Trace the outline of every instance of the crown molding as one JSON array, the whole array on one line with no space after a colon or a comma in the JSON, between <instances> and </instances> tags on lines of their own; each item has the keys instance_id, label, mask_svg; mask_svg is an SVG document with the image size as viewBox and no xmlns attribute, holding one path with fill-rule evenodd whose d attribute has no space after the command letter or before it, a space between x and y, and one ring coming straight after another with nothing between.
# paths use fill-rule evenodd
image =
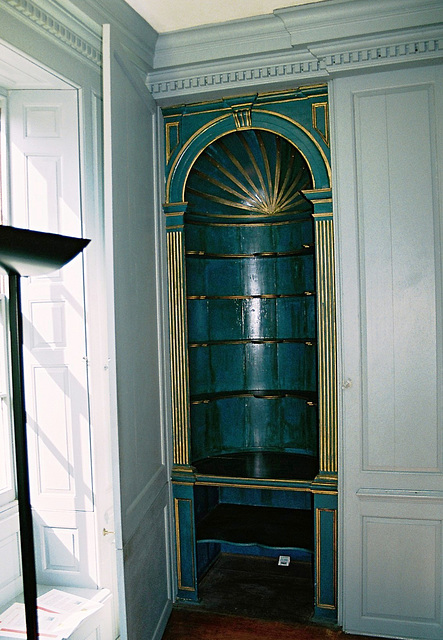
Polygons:
<instances>
[{"instance_id":1,"label":"crown molding","mask_svg":"<svg viewBox=\"0 0 443 640\"><path fill-rule=\"evenodd\" d=\"M371 70L380 67L402 64L418 64L443 58L443 24L439 27L431 27L418 30L407 30L400 33L375 36L366 39L356 38L347 40L345 44L340 42L315 44L310 47L311 53L321 61L321 66L331 76L337 73Z\"/></svg>"},{"instance_id":2,"label":"crown molding","mask_svg":"<svg viewBox=\"0 0 443 640\"><path fill-rule=\"evenodd\" d=\"M213 98L219 91L234 93L258 86L266 90L280 89L290 85L295 86L321 80L325 80L339 73L356 73L393 65L419 64L443 58L443 27L438 29L429 29L418 32L398 34L389 38L381 36L369 38L348 40L345 42L319 43L305 50L271 54L244 59L217 62L211 65L189 65L184 68L175 68L148 74L148 85L154 98L162 104L171 104L185 99L190 96L206 99Z\"/></svg>"},{"instance_id":3,"label":"crown molding","mask_svg":"<svg viewBox=\"0 0 443 640\"><path fill-rule=\"evenodd\" d=\"M81 16L86 16L100 26L100 31L103 24L109 23L113 28L117 27L122 44L137 57L153 68L155 51L158 35L151 25L146 22L134 9L123 0L50 0L54 2L60 3L64 6L69 5L70 13L81 12Z\"/></svg>"},{"instance_id":4,"label":"crown molding","mask_svg":"<svg viewBox=\"0 0 443 640\"><path fill-rule=\"evenodd\" d=\"M177 64L184 65L214 61L228 57L232 58L240 56L261 54L265 52L291 50L290 35L280 20L270 14L251 18L238 20L230 22L168 33L160 34L157 41L154 65L155 69L163 69L176 66Z\"/></svg>"},{"instance_id":5,"label":"crown molding","mask_svg":"<svg viewBox=\"0 0 443 640\"><path fill-rule=\"evenodd\" d=\"M176 101L191 95L199 94L199 98L206 99L212 98L216 93L227 90L230 94L263 84L269 87L274 84L280 88L284 85L299 83L300 78L306 76L311 80L322 81L326 79L327 75L320 67L318 59L308 51L296 52L291 50L283 53L269 54L243 59L217 62L212 64L188 66L182 69L176 68L148 74L148 86L154 98L162 104L171 104L171 100Z\"/></svg>"},{"instance_id":6,"label":"crown molding","mask_svg":"<svg viewBox=\"0 0 443 640\"><path fill-rule=\"evenodd\" d=\"M101 48L101 31L95 27L91 21L81 21L75 16L69 14L64 10L48 2L35 2L31 0L0 0L2 8L46 37L53 38L58 42L96 66L101 66L102 61Z\"/></svg>"},{"instance_id":7,"label":"crown molding","mask_svg":"<svg viewBox=\"0 0 443 640\"><path fill-rule=\"evenodd\" d=\"M0 9L7 12L47 38L51 38L100 68L102 64L102 25L108 23L117 28L120 36L126 43L126 47L146 63L151 69L153 66L157 32L126 3L122 0L104 3L99 0L44 0L0 0Z\"/></svg>"},{"instance_id":8,"label":"crown molding","mask_svg":"<svg viewBox=\"0 0 443 640\"><path fill-rule=\"evenodd\" d=\"M443 58L443 3L439 0L329 0L324 2L282 9L260 19L235 21L222 25L163 34L158 38L154 70L148 74L147 82L154 98L162 104L171 104L188 98L211 99L221 91L235 93L251 88L271 90L323 80L339 73L356 73L386 66L424 63Z\"/></svg>"},{"instance_id":9,"label":"crown molding","mask_svg":"<svg viewBox=\"0 0 443 640\"><path fill-rule=\"evenodd\" d=\"M315 5L310 4L275 10L274 15L281 19L290 36L292 47L306 46L318 42L329 42L364 36L366 37L413 28L418 29L443 22L443 3L439 0L330 0Z\"/></svg>"}]
</instances>

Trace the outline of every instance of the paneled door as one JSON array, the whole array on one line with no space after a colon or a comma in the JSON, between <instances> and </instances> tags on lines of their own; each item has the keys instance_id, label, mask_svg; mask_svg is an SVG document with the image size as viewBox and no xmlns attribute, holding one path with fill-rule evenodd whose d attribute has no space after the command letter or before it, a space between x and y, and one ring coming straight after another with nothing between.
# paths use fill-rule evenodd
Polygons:
<instances>
[{"instance_id":1,"label":"paneled door","mask_svg":"<svg viewBox=\"0 0 443 640\"><path fill-rule=\"evenodd\" d=\"M162 338L163 316L161 244L158 226L159 199L155 166L157 151L157 117L156 106L144 84L147 70L145 63L123 45L125 36L104 25L104 106L105 205L106 245L109 300L113 302L109 323L114 338L110 347L110 372L115 453L114 464L117 479L116 542L121 591L120 598L122 638L152 640L161 638L172 604L170 550L170 495L162 359Z\"/></svg>"},{"instance_id":2,"label":"paneled door","mask_svg":"<svg viewBox=\"0 0 443 640\"><path fill-rule=\"evenodd\" d=\"M42 584L93 588L98 584L89 415L83 263L81 255L60 270L43 276L22 279L25 382L31 492L36 548L37 581ZM83 236L80 192L77 90L50 90L12 91L9 97L9 147L11 174L11 225L18 227L79 237Z\"/></svg>"},{"instance_id":3,"label":"paneled door","mask_svg":"<svg viewBox=\"0 0 443 640\"><path fill-rule=\"evenodd\" d=\"M343 391L341 404L342 586L342 622L346 631L384 636L436 640L443 638L442 601L443 554L442 549L443 504L442 303L443 67L433 66L334 80L332 88L332 118L334 133L336 204L341 371Z\"/></svg>"}]
</instances>

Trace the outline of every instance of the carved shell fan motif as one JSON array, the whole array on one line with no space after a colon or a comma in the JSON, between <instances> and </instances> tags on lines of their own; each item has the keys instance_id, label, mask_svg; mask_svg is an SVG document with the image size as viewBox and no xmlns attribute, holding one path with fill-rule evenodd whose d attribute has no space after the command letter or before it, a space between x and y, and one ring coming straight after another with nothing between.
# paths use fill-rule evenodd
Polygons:
<instances>
[{"instance_id":1,"label":"carved shell fan motif","mask_svg":"<svg viewBox=\"0 0 443 640\"><path fill-rule=\"evenodd\" d=\"M297 149L285 139L271 132L252 129L234 132L220 138L206 148L197 159L189 174L185 194L189 213L217 216L232 216L244 218L268 216L284 216L303 213L310 210L310 205L299 192L312 187L311 174L303 157Z\"/></svg>"}]
</instances>

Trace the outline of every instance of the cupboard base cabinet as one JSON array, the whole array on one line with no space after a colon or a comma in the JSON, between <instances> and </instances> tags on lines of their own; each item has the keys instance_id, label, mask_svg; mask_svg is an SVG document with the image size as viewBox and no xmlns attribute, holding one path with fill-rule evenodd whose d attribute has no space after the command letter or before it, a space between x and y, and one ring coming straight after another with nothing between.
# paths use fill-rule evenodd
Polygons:
<instances>
[{"instance_id":1,"label":"cupboard base cabinet","mask_svg":"<svg viewBox=\"0 0 443 640\"><path fill-rule=\"evenodd\" d=\"M165 108L166 192L164 208L167 234L174 455L173 478L178 598L198 602L198 582L222 551L269 556L284 555L313 562L315 617L333 621L337 613L336 588L337 456L334 263L327 89L322 85L285 92L226 99L217 102Z\"/></svg>"},{"instance_id":2,"label":"cupboard base cabinet","mask_svg":"<svg viewBox=\"0 0 443 640\"><path fill-rule=\"evenodd\" d=\"M183 601L199 602L198 582L221 552L242 553L246 555L289 556L292 560L312 561L314 580L314 619L335 622L337 614L336 580L337 546L337 496L335 491L313 492L310 486L287 487L281 486L275 488L271 483L234 485L230 482L207 480L198 477L189 482L179 480L173 481L176 532L178 598Z\"/></svg>"}]
</instances>

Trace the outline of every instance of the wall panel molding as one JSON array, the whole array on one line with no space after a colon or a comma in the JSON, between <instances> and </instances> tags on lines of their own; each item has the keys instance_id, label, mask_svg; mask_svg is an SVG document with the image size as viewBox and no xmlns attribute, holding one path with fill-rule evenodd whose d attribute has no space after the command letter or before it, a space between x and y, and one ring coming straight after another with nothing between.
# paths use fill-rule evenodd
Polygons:
<instances>
[{"instance_id":1,"label":"wall panel molding","mask_svg":"<svg viewBox=\"0 0 443 640\"><path fill-rule=\"evenodd\" d=\"M404 624L417 628L425 624L438 625L440 620L441 584L440 568L441 564L441 541L442 525L441 520L422 517L410 518L398 518L364 516L362 520L363 550L363 575L362 592L363 616L369 620L373 618L379 619L401 618ZM385 566L384 581L380 581L380 566Z\"/></svg>"},{"instance_id":2,"label":"wall panel molding","mask_svg":"<svg viewBox=\"0 0 443 640\"><path fill-rule=\"evenodd\" d=\"M392 489L371 489L361 488L356 492L357 498L370 501L391 501L413 500L428 501L430 500L443 503L443 491L427 490L414 490Z\"/></svg>"},{"instance_id":3,"label":"wall panel molding","mask_svg":"<svg viewBox=\"0 0 443 640\"><path fill-rule=\"evenodd\" d=\"M359 228L361 297L361 315L367 327L362 332L361 360L362 364L364 414L362 418L363 455L362 470L369 472L406 473L433 474L442 472L440 399L441 373L439 336L441 288L439 206L435 195L439 180L437 159L433 150L433 139L438 128L435 111L436 84L409 81L408 85L354 93L354 133L357 146L356 177L357 185L357 216ZM421 208L419 217L413 204L418 198ZM366 265L379 264L379 270L371 270Z\"/></svg>"}]
</instances>

